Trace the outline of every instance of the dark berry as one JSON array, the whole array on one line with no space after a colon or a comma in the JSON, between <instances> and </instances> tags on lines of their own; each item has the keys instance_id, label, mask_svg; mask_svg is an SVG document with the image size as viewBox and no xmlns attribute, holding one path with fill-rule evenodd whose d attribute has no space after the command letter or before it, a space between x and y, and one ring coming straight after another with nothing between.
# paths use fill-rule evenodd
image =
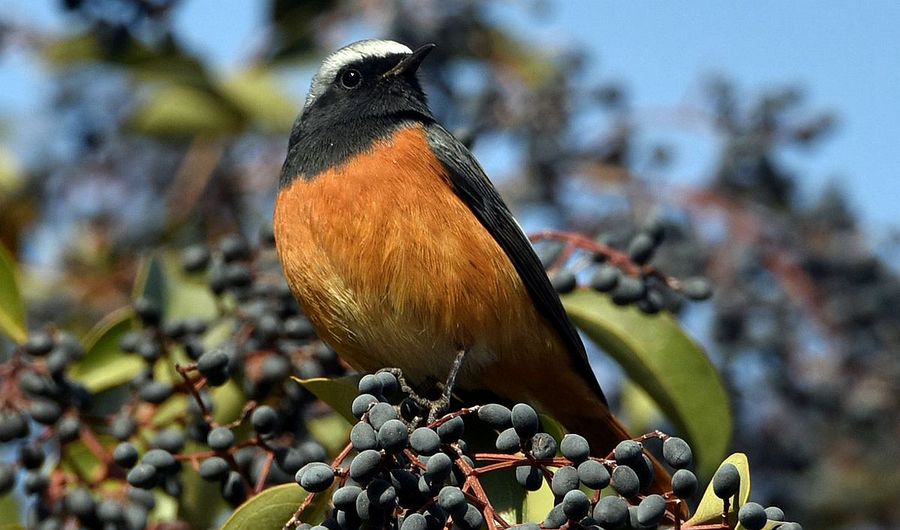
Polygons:
<instances>
[{"instance_id":1,"label":"dark berry","mask_svg":"<svg viewBox=\"0 0 900 530\"><path fill-rule=\"evenodd\" d=\"M398 419L397 413L393 406L388 403L380 402L374 405L369 409L368 416L369 422L376 431L379 430L388 420Z\"/></svg>"},{"instance_id":2,"label":"dark berry","mask_svg":"<svg viewBox=\"0 0 900 530\"><path fill-rule=\"evenodd\" d=\"M227 476L231 468L227 461L220 457L211 457L206 459L201 463L199 471L200 476L205 480L210 481L221 481Z\"/></svg>"},{"instance_id":3,"label":"dark berry","mask_svg":"<svg viewBox=\"0 0 900 530\"><path fill-rule=\"evenodd\" d=\"M439 450L441 441L436 431L427 427L420 427L413 431L409 439L410 445L418 454L428 456L435 454Z\"/></svg>"},{"instance_id":4,"label":"dark berry","mask_svg":"<svg viewBox=\"0 0 900 530\"><path fill-rule=\"evenodd\" d=\"M540 423L539 418L534 408L529 405L523 403L519 403L512 408L511 417L513 427L521 439L529 439L537 433L540 427Z\"/></svg>"},{"instance_id":5,"label":"dark berry","mask_svg":"<svg viewBox=\"0 0 900 530\"><path fill-rule=\"evenodd\" d=\"M153 448L163 449L171 453L178 453L183 450L186 442L186 438L184 432L179 429L170 427L159 432L153 440L151 444Z\"/></svg>"},{"instance_id":6,"label":"dark berry","mask_svg":"<svg viewBox=\"0 0 900 530\"><path fill-rule=\"evenodd\" d=\"M113 457L114 461L120 466L124 468L130 468L136 464L139 456L137 448L129 442L121 442L114 448Z\"/></svg>"},{"instance_id":7,"label":"dark berry","mask_svg":"<svg viewBox=\"0 0 900 530\"><path fill-rule=\"evenodd\" d=\"M7 465L0 463L0 496L4 495L11 490L15 483L16 474L13 468Z\"/></svg>"},{"instance_id":8,"label":"dark berry","mask_svg":"<svg viewBox=\"0 0 900 530\"><path fill-rule=\"evenodd\" d=\"M195 244L183 250L181 258L181 264L184 271L190 273L201 272L207 268L210 260L210 253L208 247L203 244Z\"/></svg>"},{"instance_id":9,"label":"dark berry","mask_svg":"<svg viewBox=\"0 0 900 530\"><path fill-rule=\"evenodd\" d=\"M400 386L397 377L392 373L385 371L375 373L376 378L381 382L382 388L381 394L389 397L399 391Z\"/></svg>"},{"instance_id":10,"label":"dark berry","mask_svg":"<svg viewBox=\"0 0 900 530\"><path fill-rule=\"evenodd\" d=\"M171 384L155 381L149 381L141 386L139 393L140 398L143 400L153 404L160 404L168 399L174 393L174 389Z\"/></svg>"},{"instance_id":11,"label":"dark berry","mask_svg":"<svg viewBox=\"0 0 900 530\"><path fill-rule=\"evenodd\" d=\"M628 253L631 260L638 264L645 264L652 256L657 245L652 236L644 232L640 232L629 242L628 249Z\"/></svg>"},{"instance_id":12,"label":"dark berry","mask_svg":"<svg viewBox=\"0 0 900 530\"><path fill-rule=\"evenodd\" d=\"M47 400L37 400L32 402L28 410L29 413L33 420L44 425L51 425L58 421L62 414L62 410L59 405L55 402Z\"/></svg>"},{"instance_id":13,"label":"dark berry","mask_svg":"<svg viewBox=\"0 0 900 530\"><path fill-rule=\"evenodd\" d=\"M265 435L270 434L276 431L278 427L279 421L278 414L272 407L265 405L256 408L251 415L251 422L255 431L261 435Z\"/></svg>"},{"instance_id":14,"label":"dark berry","mask_svg":"<svg viewBox=\"0 0 900 530\"><path fill-rule=\"evenodd\" d=\"M66 494L64 501L66 510L71 513L82 519L87 519L93 516L96 505L95 501L89 490L85 488L79 487Z\"/></svg>"},{"instance_id":15,"label":"dark berry","mask_svg":"<svg viewBox=\"0 0 900 530\"><path fill-rule=\"evenodd\" d=\"M28 422L24 415L17 411L0 412L0 442L5 443L28 436L30 430Z\"/></svg>"},{"instance_id":16,"label":"dark berry","mask_svg":"<svg viewBox=\"0 0 900 530\"><path fill-rule=\"evenodd\" d=\"M451 459L446 453L439 452L429 458L426 467L424 474L425 478L432 484L436 484L441 483L449 477L451 471L452 463Z\"/></svg>"},{"instance_id":17,"label":"dark berry","mask_svg":"<svg viewBox=\"0 0 900 530\"><path fill-rule=\"evenodd\" d=\"M355 509L356 501L362 490L359 486L351 485L346 485L336 489L332 497L332 501L335 507L340 510L349 511Z\"/></svg>"},{"instance_id":18,"label":"dark berry","mask_svg":"<svg viewBox=\"0 0 900 530\"><path fill-rule=\"evenodd\" d=\"M737 493L740 486L740 475L736 467L733 464L727 463L722 465L713 477L713 490L716 496L722 499L726 499L732 497Z\"/></svg>"},{"instance_id":19,"label":"dark berry","mask_svg":"<svg viewBox=\"0 0 900 530\"><path fill-rule=\"evenodd\" d=\"M563 294L569 293L575 289L577 285L577 281L574 273L566 269L560 269L553 274L550 279L551 280L551 284L558 293Z\"/></svg>"},{"instance_id":20,"label":"dark berry","mask_svg":"<svg viewBox=\"0 0 900 530\"><path fill-rule=\"evenodd\" d=\"M694 473L686 469L682 469L677 471L673 474L671 482L674 495L681 499L688 499L694 495L698 488L698 479Z\"/></svg>"},{"instance_id":21,"label":"dark berry","mask_svg":"<svg viewBox=\"0 0 900 530\"><path fill-rule=\"evenodd\" d=\"M652 526L658 524L664 516L666 508L666 501L661 495L653 494L643 498L638 506L637 513L638 522L642 526Z\"/></svg>"},{"instance_id":22,"label":"dark berry","mask_svg":"<svg viewBox=\"0 0 900 530\"><path fill-rule=\"evenodd\" d=\"M167 451L160 449L150 449L142 458L141 463L144 464L150 465L157 469L159 472L167 474L177 470L178 464L172 454Z\"/></svg>"},{"instance_id":23,"label":"dark berry","mask_svg":"<svg viewBox=\"0 0 900 530\"><path fill-rule=\"evenodd\" d=\"M31 356L40 357L47 355L54 348L54 341L50 334L42 331L31 333L23 346L24 352Z\"/></svg>"},{"instance_id":24,"label":"dark berry","mask_svg":"<svg viewBox=\"0 0 900 530\"><path fill-rule=\"evenodd\" d=\"M305 489L310 492L320 492L326 490L333 482L335 477L334 471L329 465L322 463L313 463L305 466L298 471L296 475L296 481Z\"/></svg>"},{"instance_id":25,"label":"dark berry","mask_svg":"<svg viewBox=\"0 0 900 530\"><path fill-rule=\"evenodd\" d=\"M242 503L246 498L247 493L245 484L240 474L236 471L231 471L223 482L221 488L221 495L231 506L236 506Z\"/></svg>"},{"instance_id":26,"label":"dark berry","mask_svg":"<svg viewBox=\"0 0 900 530\"><path fill-rule=\"evenodd\" d=\"M620 272L616 267L606 264L602 264L597 267L592 276L590 282L591 288L600 292L608 292L612 290L617 286L620 276Z\"/></svg>"},{"instance_id":27,"label":"dark berry","mask_svg":"<svg viewBox=\"0 0 900 530\"><path fill-rule=\"evenodd\" d=\"M624 498L613 495L608 495L601 498L594 508L592 516L597 523L604 528L619 528L624 526L629 516L629 504Z\"/></svg>"},{"instance_id":28,"label":"dark berry","mask_svg":"<svg viewBox=\"0 0 900 530\"><path fill-rule=\"evenodd\" d=\"M563 438L560 444L560 451L565 457L577 464L587 459L590 451L590 446L585 438L577 434L566 434Z\"/></svg>"},{"instance_id":29,"label":"dark berry","mask_svg":"<svg viewBox=\"0 0 900 530\"><path fill-rule=\"evenodd\" d=\"M460 488L453 486L446 486L441 489L437 497L437 502L440 507L449 513L454 514L458 513L466 507L466 498ZM466 512L460 512L463 514Z\"/></svg>"},{"instance_id":30,"label":"dark berry","mask_svg":"<svg viewBox=\"0 0 900 530\"><path fill-rule=\"evenodd\" d=\"M646 290L646 286L643 279L629 276L622 276L619 280L617 286L612 290L611 294L613 302L619 305L624 305L636 302L644 297Z\"/></svg>"},{"instance_id":31,"label":"dark berry","mask_svg":"<svg viewBox=\"0 0 900 530\"><path fill-rule=\"evenodd\" d=\"M691 465L692 461L692 452L690 447L682 438L672 437L665 440L663 444L663 456L666 462L674 468L679 469L685 468Z\"/></svg>"},{"instance_id":32,"label":"dark berry","mask_svg":"<svg viewBox=\"0 0 900 530\"><path fill-rule=\"evenodd\" d=\"M463 417L457 416L438 426L436 430L441 440L446 443L451 443L456 441L463 435L465 427Z\"/></svg>"},{"instance_id":33,"label":"dark berry","mask_svg":"<svg viewBox=\"0 0 900 530\"><path fill-rule=\"evenodd\" d=\"M351 429L350 440L354 448L358 451L363 451L377 448L378 444L377 435L375 429L367 423L363 422L359 422Z\"/></svg>"},{"instance_id":34,"label":"dark berry","mask_svg":"<svg viewBox=\"0 0 900 530\"><path fill-rule=\"evenodd\" d=\"M614 448L614 457L617 463L620 464L630 465L638 461L643 453L643 448L641 443L633 440L623 440Z\"/></svg>"},{"instance_id":35,"label":"dark berry","mask_svg":"<svg viewBox=\"0 0 900 530\"><path fill-rule=\"evenodd\" d=\"M220 350L216 350L207 352L200 356L197 363L197 367L201 374L208 377L211 373L227 369L229 362L229 358L227 354Z\"/></svg>"},{"instance_id":36,"label":"dark berry","mask_svg":"<svg viewBox=\"0 0 900 530\"><path fill-rule=\"evenodd\" d=\"M155 487L159 479L157 468L149 464L142 463L130 470L127 475L127 480L129 484L137 488L148 489Z\"/></svg>"},{"instance_id":37,"label":"dark berry","mask_svg":"<svg viewBox=\"0 0 900 530\"><path fill-rule=\"evenodd\" d=\"M531 442L531 451L533 456L538 459L543 459L552 458L556 455L557 449L557 442L549 433L539 432L532 437Z\"/></svg>"},{"instance_id":38,"label":"dark berry","mask_svg":"<svg viewBox=\"0 0 900 530\"><path fill-rule=\"evenodd\" d=\"M782 509L775 506L771 506L764 509L768 520L777 521L784 521L785 515Z\"/></svg>"},{"instance_id":39,"label":"dark berry","mask_svg":"<svg viewBox=\"0 0 900 530\"><path fill-rule=\"evenodd\" d=\"M96 512L97 516L100 521L111 525L115 527L117 523L124 519L124 511L122 505L118 502L109 499L101 501L98 505Z\"/></svg>"},{"instance_id":40,"label":"dark berry","mask_svg":"<svg viewBox=\"0 0 900 530\"><path fill-rule=\"evenodd\" d=\"M137 424L131 417L125 416L118 416L113 421L111 427L111 433L116 440L124 441L131 437L135 432L137 428Z\"/></svg>"},{"instance_id":41,"label":"dark berry","mask_svg":"<svg viewBox=\"0 0 900 530\"><path fill-rule=\"evenodd\" d=\"M505 429L512 426L511 419L511 410L505 406L498 404L487 404L479 407L477 414L479 419L493 427L499 429Z\"/></svg>"},{"instance_id":42,"label":"dark berry","mask_svg":"<svg viewBox=\"0 0 900 530\"><path fill-rule=\"evenodd\" d=\"M229 262L240 260L249 259L251 251L250 247L246 239L242 236L238 234L231 234L222 239L218 245L219 250L222 254L224 261Z\"/></svg>"},{"instance_id":43,"label":"dark berry","mask_svg":"<svg viewBox=\"0 0 900 530\"><path fill-rule=\"evenodd\" d=\"M225 451L232 447L235 441L234 433L226 427L217 427L210 431L207 437L207 443L212 450L219 451Z\"/></svg>"},{"instance_id":44,"label":"dark berry","mask_svg":"<svg viewBox=\"0 0 900 530\"><path fill-rule=\"evenodd\" d=\"M134 302L134 309L143 324L149 327L154 327L160 324L162 313L160 306L156 302L145 297L142 297Z\"/></svg>"},{"instance_id":45,"label":"dark berry","mask_svg":"<svg viewBox=\"0 0 900 530\"><path fill-rule=\"evenodd\" d=\"M753 502L748 502L739 508L738 519L742 526L748 530L762 530L767 523L768 518L765 509L757 503Z\"/></svg>"},{"instance_id":46,"label":"dark berry","mask_svg":"<svg viewBox=\"0 0 900 530\"><path fill-rule=\"evenodd\" d=\"M47 489L50 481L48 476L38 471L30 471L25 475L24 484L24 489L27 494L34 494L41 493Z\"/></svg>"},{"instance_id":47,"label":"dark berry","mask_svg":"<svg viewBox=\"0 0 900 530\"><path fill-rule=\"evenodd\" d=\"M577 466L578 479L586 486L591 489L600 490L607 487L610 481L610 474L606 466L595 460L586 460Z\"/></svg>"},{"instance_id":48,"label":"dark berry","mask_svg":"<svg viewBox=\"0 0 900 530\"><path fill-rule=\"evenodd\" d=\"M537 491L542 486L544 477L540 469L540 468L529 466L520 466L515 468L515 473L517 481L522 487L529 491Z\"/></svg>"},{"instance_id":49,"label":"dark berry","mask_svg":"<svg viewBox=\"0 0 900 530\"><path fill-rule=\"evenodd\" d=\"M429 530L428 522L424 514L416 513L411 513L405 517L400 527L400 530Z\"/></svg>"},{"instance_id":50,"label":"dark berry","mask_svg":"<svg viewBox=\"0 0 900 530\"><path fill-rule=\"evenodd\" d=\"M567 522L567 518L563 509L562 504L558 504L552 508L543 522L542 525L545 529L559 528Z\"/></svg>"},{"instance_id":51,"label":"dark berry","mask_svg":"<svg viewBox=\"0 0 900 530\"><path fill-rule=\"evenodd\" d=\"M611 484L614 490L624 497L629 498L636 496L640 489L640 481L636 473L630 466L620 465L613 469L611 476Z\"/></svg>"},{"instance_id":52,"label":"dark berry","mask_svg":"<svg viewBox=\"0 0 900 530\"><path fill-rule=\"evenodd\" d=\"M510 427L499 434L496 440L495 445L498 451L506 453L518 451L521 445L521 441L517 432L514 428Z\"/></svg>"},{"instance_id":53,"label":"dark berry","mask_svg":"<svg viewBox=\"0 0 900 530\"><path fill-rule=\"evenodd\" d=\"M681 285L681 290L685 296L693 300L701 301L709 299L712 295L712 288L708 280L704 278L690 278L683 281Z\"/></svg>"},{"instance_id":54,"label":"dark berry","mask_svg":"<svg viewBox=\"0 0 900 530\"><path fill-rule=\"evenodd\" d=\"M396 419L386 421L378 431L377 438L379 445L384 449L390 452L399 452L407 446L408 438L408 431L406 425L401 421Z\"/></svg>"},{"instance_id":55,"label":"dark berry","mask_svg":"<svg viewBox=\"0 0 900 530\"><path fill-rule=\"evenodd\" d=\"M361 452L353 459L350 465L350 478L358 482L365 482L372 478L377 471L381 462L382 454L375 450L369 449Z\"/></svg>"},{"instance_id":56,"label":"dark berry","mask_svg":"<svg viewBox=\"0 0 900 530\"><path fill-rule=\"evenodd\" d=\"M63 417L57 425L57 435L61 443L65 444L74 441L80 437L81 423L79 419L75 417Z\"/></svg>"},{"instance_id":57,"label":"dark berry","mask_svg":"<svg viewBox=\"0 0 900 530\"><path fill-rule=\"evenodd\" d=\"M579 486L579 480L577 470L571 466L565 466L558 469L553 475L551 482L551 489L555 495L561 497L567 494L569 491L577 489Z\"/></svg>"},{"instance_id":58,"label":"dark berry","mask_svg":"<svg viewBox=\"0 0 900 530\"><path fill-rule=\"evenodd\" d=\"M351 411L355 418L360 418L368 411L370 407L379 402L378 398L371 394L362 394L353 399L351 406Z\"/></svg>"},{"instance_id":59,"label":"dark berry","mask_svg":"<svg viewBox=\"0 0 900 530\"><path fill-rule=\"evenodd\" d=\"M583 491L578 489L574 489L565 494L562 503L563 510L566 516L570 520L579 520L585 517L590 509L590 501Z\"/></svg>"},{"instance_id":60,"label":"dark berry","mask_svg":"<svg viewBox=\"0 0 900 530\"><path fill-rule=\"evenodd\" d=\"M383 385L380 379L375 374L365 374L360 380L358 384L358 390L360 394L370 394L376 396L383 394Z\"/></svg>"}]
</instances>

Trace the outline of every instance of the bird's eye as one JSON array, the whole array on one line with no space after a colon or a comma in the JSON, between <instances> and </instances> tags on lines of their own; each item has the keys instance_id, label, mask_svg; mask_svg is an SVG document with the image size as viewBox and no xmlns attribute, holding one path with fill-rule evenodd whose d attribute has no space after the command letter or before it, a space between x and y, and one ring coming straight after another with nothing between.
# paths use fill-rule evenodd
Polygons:
<instances>
[{"instance_id":1,"label":"bird's eye","mask_svg":"<svg viewBox=\"0 0 900 530\"><path fill-rule=\"evenodd\" d=\"M359 86L362 80L362 75L358 70L352 69L348 69L342 73L340 79L341 85L345 88L349 89L353 89Z\"/></svg>"}]
</instances>

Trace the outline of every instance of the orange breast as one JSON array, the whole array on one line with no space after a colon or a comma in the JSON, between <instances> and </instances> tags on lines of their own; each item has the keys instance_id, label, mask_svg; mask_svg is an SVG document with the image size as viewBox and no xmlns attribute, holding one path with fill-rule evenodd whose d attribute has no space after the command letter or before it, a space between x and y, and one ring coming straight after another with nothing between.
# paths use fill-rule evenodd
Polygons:
<instances>
[{"instance_id":1,"label":"orange breast","mask_svg":"<svg viewBox=\"0 0 900 530\"><path fill-rule=\"evenodd\" d=\"M274 226L279 254L290 286L321 336L355 367L368 371L387 366L400 367L413 382L443 381L458 348L469 350L458 381L463 387L483 385L486 377L507 379L518 371L543 371L539 361L546 355L565 354L555 334L537 314L525 288L508 257L450 187L440 162L430 153L424 131L416 126L398 132L393 138L308 182L299 178L280 192L276 205Z\"/></svg>"}]
</instances>

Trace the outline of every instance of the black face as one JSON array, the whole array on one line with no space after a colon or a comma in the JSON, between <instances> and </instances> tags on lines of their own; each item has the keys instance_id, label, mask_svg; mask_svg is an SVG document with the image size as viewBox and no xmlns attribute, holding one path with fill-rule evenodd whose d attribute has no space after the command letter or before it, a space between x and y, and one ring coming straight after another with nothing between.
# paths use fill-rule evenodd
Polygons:
<instances>
[{"instance_id":1,"label":"black face","mask_svg":"<svg viewBox=\"0 0 900 530\"><path fill-rule=\"evenodd\" d=\"M376 140L387 137L399 128L414 122L425 122L433 120L427 104L427 100L416 76L416 68L430 48L410 54L396 54L383 57L365 57L339 66L335 72L330 72L325 64L314 82L309 101L294 126L288 146L288 155L282 170L281 185L285 186L298 177L309 179L324 171L369 148ZM326 79L319 78L324 74L328 74Z\"/></svg>"}]
</instances>

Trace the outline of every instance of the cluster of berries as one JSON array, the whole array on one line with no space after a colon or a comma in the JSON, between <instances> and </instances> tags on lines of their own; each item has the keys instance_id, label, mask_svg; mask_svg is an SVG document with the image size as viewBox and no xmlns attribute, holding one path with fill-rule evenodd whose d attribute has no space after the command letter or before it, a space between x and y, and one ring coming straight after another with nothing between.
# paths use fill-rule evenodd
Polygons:
<instances>
[{"instance_id":1,"label":"cluster of berries","mask_svg":"<svg viewBox=\"0 0 900 530\"><path fill-rule=\"evenodd\" d=\"M204 274L220 312L212 319L169 319L162 303L147 294L134 302L134 330L120 335L118 356L133 355L143 360L129 381L93 393L80 381L81 361L94 363L76 337L53 328L34 332L0 363L0 441L18 459L0 463L0 496L11 492L18 482L27 498L26 527L46 530L67 527L144 530L161 493L178 500L185 491L185 473L198 473L204 479L218 483L222 497L233 507L271 485L291 482L297 470L309 462L326 460L326 449L307 432L307 421L325 410L315 397L289 378L344 375L345 370L331 350L318 340L277 271L271 234L264 234L258 248L239 236L227 236L217 246L195 245L182 252L182 269L196 280ZM219 422L217 390L227 391L230 423Z\"/></svg>"},{"instance_id":2,"label":"cluster of berries","mask_svg":"<svg viewBox=\"0 0 900 530\"><path fill-rule=\"evenodd\" d=\"M583 528L596 530L620 528L652 528L683 523L683 504L697 493L698 479L689 468L693 460L691 448L684 440L657 432L621 442L609 455L592 456L589 442L577 433L564 434L560 440L542 429L542 419L531 405L520 403L510 408L496 403L460 409L422 427L419 412L399 390L398 379L390 372L364 375L351 409L358 421L351 430L349 446L330 464L311 463L298 470L295 479L310 494L288 525L310 530L355 530L362 527L396 527L402 530L441 530L449 524L458 529L501 528L511 525L492 504L491 494L498 491L482 479L487 475L513 469L515 480L527 493L549 487L555 501L542 522L520 524L520 529ZM655 466L646 452L645 441L662 440L661 457L674 471L670 492L651 493ZM747 530L760 530L768 519L783 521L783 514L776 508L764 509L749 502L740 509L740 520ZM728 463L715 477L716 494L725 500L736 496L741 481L736 469ZM315 495L330 495L332 509L324 520L314 526L303 522L304 511ZM493 433L491 452L479 452L475 440L484 439L483 433ZM515 487L508 481L500 489ZM463 437L472 432L470 444Z\"/></svg>"},{"instance_id":3,"label":"cluster of berries","mask_svg":"<svg viewBox=\"0 0 900 530\"><path fill-rule=\"evenodd\" d=\"M664 310L678 312L686 299L696 301L707 300L712 294L711 286L706 279L698 277L681 280L664 274L650 263L656 252L665 239L665 224L658 218L653 218L642 226L630 239L625 250L620 250L600 240L595 240L572 233L558 232L541 232L532 239L538 246L539 255L550 276L554 288L561 294L569 293L578 287L582 277L586 286L596 291L609 294L612 301L618 305L633 305L645 313L654 314Z\"/></svg>"}]
</instances>

